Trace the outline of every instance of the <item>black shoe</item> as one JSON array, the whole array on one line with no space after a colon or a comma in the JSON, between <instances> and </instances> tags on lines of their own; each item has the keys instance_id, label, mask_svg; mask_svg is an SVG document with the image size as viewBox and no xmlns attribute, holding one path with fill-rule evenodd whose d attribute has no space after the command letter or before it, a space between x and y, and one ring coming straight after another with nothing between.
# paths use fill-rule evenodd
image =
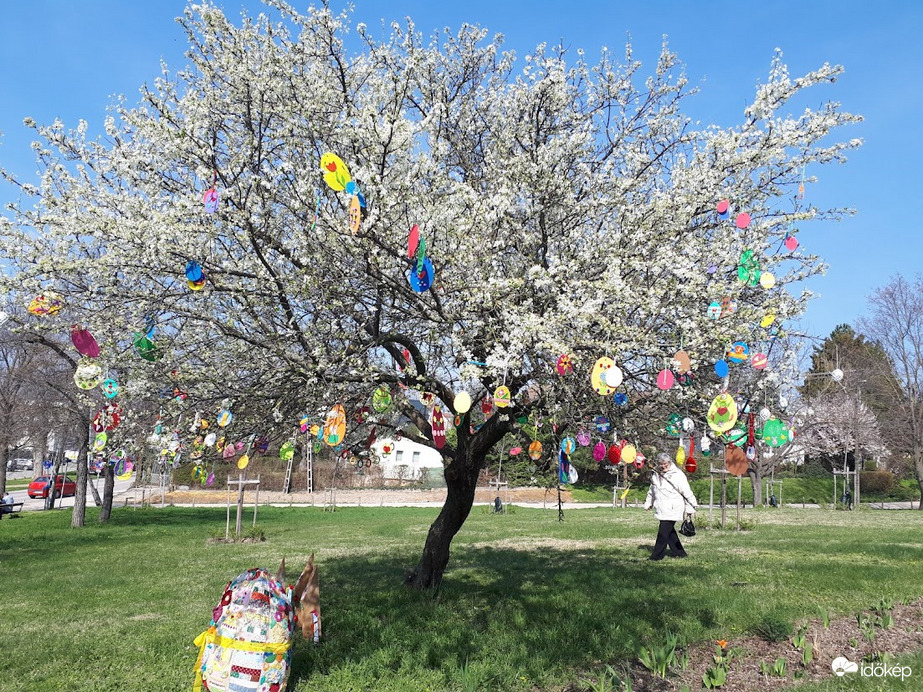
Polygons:
<instances>
[{"instance_id":1,"label":"black shoe","mask_svg":"<svg viewBox=\"0 0 923 692\"><path fill-rule=\"evenodd\" d=\"M658 561L663 559L663 556L657 557L652 556L647 559L650 561Z\"/></svg>"},{"instance_id":2,"label":"black shoe","mask_svg":"<svg viewBox=\"0 0 923 692\"><path fill-rule=\"evenodd\" d=\"M671 552L670 557L677 558L685 558L689 555L685 552L682 553L672 553Z\"/></svg>"}]
</instances>

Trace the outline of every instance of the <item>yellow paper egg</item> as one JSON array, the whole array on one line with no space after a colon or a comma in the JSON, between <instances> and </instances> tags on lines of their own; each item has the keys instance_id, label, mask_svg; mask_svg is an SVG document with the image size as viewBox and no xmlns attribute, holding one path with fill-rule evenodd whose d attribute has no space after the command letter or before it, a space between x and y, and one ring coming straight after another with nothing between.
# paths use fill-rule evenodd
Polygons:
<instances>
[{"instance_id":1,"label":"yellow paper egg","mask_svg":"<svg viewBox=\"0 0 923 692\"><path fill-rule=\"evenodd\" d=\"M249 463L249 458L248 454L243 454L238 460L237 465L239 469L243 470Z\"/></svg>"},{"instance_id":2,"label":"yellow paper egg","mask_svg":"<svg viewBox=\"0 0 923 692\"><path fill-rule=\"evenodd\" d=\"M629 444L622 448L621 453L621 461L627 464L634 463L637 456L637 451L634 445Z\"/></svg>"},{"instance_id":3,"label":"yellow paper egg","mask_svg":"<svg viewBox=\"0 0 923 692\"><path fill-rule=\"evenodd\" d=\"M593 388L599 395L604 396L610 395L615 391L614 387L609 386L603 378L603 375L616 365L611 358L603 356L596 361L591 372L591 384Z\"/></svg>"},{"instance_id":4,"label":"yellow paper egg","mask_svg":"<svg viewBox=\"0 0 923 692\"><path fill-rule=\"evenodd\" d=\"M499 408L504 408L510 405L511 401L511 394L508 387L502 385L496 389L494 393L494 403Z\"/></svg>"},{"instance_id":5,"label":"yellow paper egg","mask_svg":"<svg viewBox=\"0 0 923 692\"><path fill-rule=\"evenodd\" d=\"M723 433L733 428L737 420L738 414L736 403L729 393L723 392L716 397L709 408L707 415L707 421L710 428L716 432Z\"/></svg>"},{"instance_id":6,"label":"yellow paper egg","mask_svg":"<svg viewBox=\"0 0 923 692\"><path fill-rule=\"evenodd\" d=\"M470 394L466 391L463 391L456 394L454 401L454 409L459 414L463 414L470 410L472 402Z\"/></svg>"},{"instance_id":7,"label":"yellow paper egg","mask_svg":"<svg viewBox=\"0 0 923 692\"><path fill-rule=\"evenodd\" d=\"M335 191L342 191L352 179L346 164L336 155L330 152L325 152L321 158L321 166L325 182Z\"/></svg>"}]
</instances>

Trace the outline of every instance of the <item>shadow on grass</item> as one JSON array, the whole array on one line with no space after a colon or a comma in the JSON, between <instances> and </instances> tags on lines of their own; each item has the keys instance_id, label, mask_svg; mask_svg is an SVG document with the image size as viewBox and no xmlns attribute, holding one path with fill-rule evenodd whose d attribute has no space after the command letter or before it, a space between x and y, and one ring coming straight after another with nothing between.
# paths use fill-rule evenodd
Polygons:
<instances>
[{"instance_id":1,"label":"shadow on grass","mask_svg":"<svg viewBox=\"0 0 923 692\"><path fill-rule=\"evenodd\" d=\"M502 660L504 667L536 681L549 673L566 671L604 661L631 658L641 642L661 643L677 621L689 619L714 625L714 615L672 597L686 581L700 579L704 571L691 560L647 561L648 551L628 548L600 553L545 549L541 552L488 548L469 548L456 551L443 586L436 592L417 592L399 586L404 575L393 558L362 560L343 558L321 566L324 642L316 647L299 639L295 643L293 681L360 665L373 677L414 666L441 671L447 680L457 679L458 671L472 662ZM414 555L404 555L407 565L415 564Z\"/></svg>"}]
</instances>

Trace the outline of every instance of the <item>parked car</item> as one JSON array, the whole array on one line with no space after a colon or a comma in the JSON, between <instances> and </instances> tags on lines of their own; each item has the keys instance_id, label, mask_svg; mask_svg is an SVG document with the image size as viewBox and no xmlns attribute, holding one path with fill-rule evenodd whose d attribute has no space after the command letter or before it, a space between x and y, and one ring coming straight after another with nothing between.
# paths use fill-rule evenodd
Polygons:
<instances>
[{"instance_id":1,"label":"parked car","mask_svg":"<svg viewBox=\"0 0 923 692\"><path fill-rule=\"evenodd\" d=\"M27 493L30 498L47 498L50 487L50 476L39 476L32 481L28 486ZM54 493L55 498L63 496L73 496L76 492L76 482L71 478L60 474L56 477Z\"/></svg>"},{"instance_id":2,"label":"parked car","mask_svg":"<svg viewBox=\"0 0 923 692\"><path fill-rule=\"evenodd\" d=\"M7 462L7 470L10 471L33 470L33 460L20 458L18 459L12 459Z\"/></svg>"}]
</instances>

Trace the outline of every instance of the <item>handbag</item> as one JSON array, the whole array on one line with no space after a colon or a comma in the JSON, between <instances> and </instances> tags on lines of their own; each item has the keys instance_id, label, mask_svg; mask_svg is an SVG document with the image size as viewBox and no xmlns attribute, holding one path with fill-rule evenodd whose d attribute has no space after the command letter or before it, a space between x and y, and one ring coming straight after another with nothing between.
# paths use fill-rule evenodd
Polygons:
<instances>
[{"instance_id":1,"label":"handbag","mask_svg":"<svg viewBox=\"0 0 923 692\"><path fill-rule=\"evenodd\" d=\"M692 514L687 513L684 517L680 528L679 533L685 536L690 537L696 535L696 529L693 522Z\"/></svg>"}]
</instances>

